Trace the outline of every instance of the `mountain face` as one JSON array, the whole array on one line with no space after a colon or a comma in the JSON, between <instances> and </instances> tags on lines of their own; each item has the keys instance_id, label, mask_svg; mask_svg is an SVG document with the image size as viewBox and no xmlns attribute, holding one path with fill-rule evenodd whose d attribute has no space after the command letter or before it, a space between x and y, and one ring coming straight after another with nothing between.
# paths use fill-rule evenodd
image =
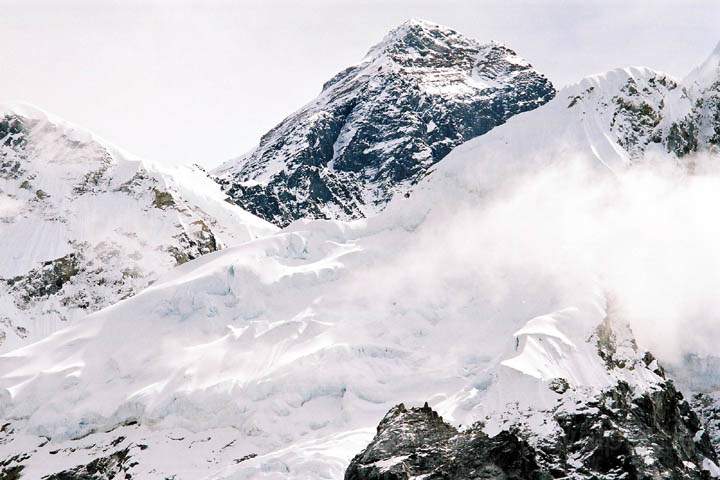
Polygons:
<instances>
[{"instance_id":1,"label":"mountain face","mask_svg":"<svg viewBox=\"0 0 720 480\"><path fill-rule=\"evenodd\" d=\"M388 412L379 425L376 436L368 447L352 461L345 475L345 480L402 480L417 477L435 479L496 478L533 480L551 477L543 476L535 459L533 449L512 432L504 432L491 438L479 428L459 433L457 429L446 422L426 404L420 408L407 408L402 403Z\"/></svg>"},{"instance_id":2,"label":"mountain face","mask_svg":"<svg viewBox=\"0 0 720 480\"><path fill-rule=\"evenodd\" d=\"M223 196L201 172L188 169L164 172L156 167L132 158L84 131L29 107L4 108L0 114L0 243L3 253L0 263L0 348L4 349L41 338L68 322L127 298L157 280L174 266L230 245L251 239L274 230L269 224L223 202Z\"/></svg>"},{"instance_id":3,"label":"mountain face","mask_svg":"<svg viewBox=\"0 0 720 480\"><path fill-rule=\"evenodd\" d=\"M428 407L407 409L402 403L391 409L379 425L376 436L364 451L353 459L345 474L345 480L405 480L418 477L436 479L496 478L524 480L539 480L568 477L581 479L614 478L670 478L711 479L716 471L708 471L709 459L716 463L716 454L698 418L670 381L657 391L637 395L622 384L583 406L578 412L548 415L562 426L562 433L535 447L526 440L526 433L516 429L504 430L492 437L486 434L481 423L459 431Z\"/></svg>"},{"instance_id":4,"label":"mountain face","mask_svg":"<svg viewBox=\"0 0 720 480\"><path fill-rule=\"evenodd\" d=\"M407 192L440 160L462 142L485 133L516 114L536 108L551 99L556 92L550 82L510 49L497 43L481 44L444 27L422 21L409 21L388 34L383 41L371 49L364 61L339 73L324 85L320 96L264 135L254 151L221 167L215 173L224 190L241 207L277 225L284 226L301 217L347 219L363 217L379 211L393 196Z\"/></svg>"}]
</instances>

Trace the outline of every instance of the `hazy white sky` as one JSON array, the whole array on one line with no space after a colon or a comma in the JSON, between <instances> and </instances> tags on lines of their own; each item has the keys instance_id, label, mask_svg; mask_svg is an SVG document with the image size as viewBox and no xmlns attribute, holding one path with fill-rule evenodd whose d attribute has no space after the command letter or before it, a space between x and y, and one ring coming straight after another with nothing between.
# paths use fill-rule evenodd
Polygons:
<instances>
[{"instance_id":1,"label":"hazy white sky","mask_svg":"<svg viewBox=\"0 0 720 480\"><path fill-rule=\"evenodd\" d=\"M705 58L720 40L720 1L608 1L330 0L179 1L167 0L0 0L0 101L24 100L86 127L118 145L147 158L169 162L196 162L210 167L254 147L260 135L317 95L324 81L343 68L360 60L371 45L380 40L388 29L413 16L444 24L479 40L497 40L507 43L559 86L617 66L644 65L681 77Z\"/></svg>"}]
</instances>

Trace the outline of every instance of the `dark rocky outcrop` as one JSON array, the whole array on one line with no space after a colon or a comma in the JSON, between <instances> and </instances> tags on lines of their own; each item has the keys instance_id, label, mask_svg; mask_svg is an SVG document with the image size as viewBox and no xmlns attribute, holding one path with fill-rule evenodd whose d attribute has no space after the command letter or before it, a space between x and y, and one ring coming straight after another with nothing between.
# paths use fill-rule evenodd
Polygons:
<instances>
[{"instance_id":1,"label":"dark rocky outcrop","mask_svg":"<svg viewBox=\"0 0 720 480\"><path fill-rule=\"evenodd\" d=\"M624 382L572 411L547 412L548 418L560 427L559 432L550 438L533 439L533 435L521 428L505 430L492 437L484 434L482 422L460 431L443 421L429 406L408 409L402 403L390 410L378 427L376 436L367 448L353 459L346 472L345 480L407 480L420 477L427 480L494 479L540 479L563 478L586 479L710 479L710 473L704 469L705 461L717 462L716 454L697 416L669 380L659 389L643 393L635 392Z\"/></svg>"},{"instance_id":2,"label":"dark rocky outcrop","mask_svg":"<svg viewBox=\"0 0 720 480\"><path fill-rule=\"evenodd\" d=\"M685 91L684 94L693 105L684 117L676 119L668 130L665 141L667 150L681 157L700 151L707 150L715 152L720 145L720 78L710 84L699 87L694 91Z\"/></svg>"},{"instance_id":3,"label":"dark rocky outcrop","mask_svg":"<svg viewBox=\"0 0 720 480\"><path fill-rule=\"evenodd\" d=\"M460 432L446 422L434 411L427 406L408 409L402 403L389 411L378 427L377 434L369 446L352 461L345 474L345 480L406 480L420 477L426 479L525 479L529 480L551 478L548 474L543 472L536 460L537 455L534 449L513 432L504 432L491 438L483 432L480 425Z\"/></svg>"},{"instance_id":4,"label":"dark rocky outcrop","mask_svg":"<svg viewBox=\"0 0 720 480\"><path fill-rule=\"evenodd\" d=\"M511 479L597 479L606 480L709 479L713 470L717 473L717 456L708 427L715 412L713 401L696 398L694 403L702 407L702 419L678 390L651 353L640 351L629 327L618 320L611 304L607 315L587 341L596 347L597 359L614 380L612 386L603 388L589 385L574 385L562 378L554 378L545 385L557 395L555 406L525 410L507 409L499 417L487 416L486 421L501 420L498 434L490 437L485 433L485 423L479 422L460 430L445 422L426 404L421 408L394 407L379 424L376 436L367 448L353 459L346 473L345 480L409 480L416 477L425 480Z\"/></svg>"},{"instance_id":5,"label":"dark rocky outcrop","mask_svg":"<svg viewBox=\"0 0 720 480\"><path fill-rule=\"evenodd\" d=\"M12 278L5 281L6 285L9 287L9 291L18 295L24 305L34 299L43 298L58 293L63 287L67 283L79 272L80 266L80 259L78 254L71 253L62 257L52 260L44 262L40 267L29 272L25 275Z\"/></svg>"},{"instance_id":6,"label":"dark rocky outcrop","mask_svg":"<svg viewBox=\"0 0 720 480\"><path fill-rule=\"evenodd\" d=\"M128 480L133 478L128 470L131 465L130 449L126 448L104 457L97 458L85 465L81 465L74 468L56 473L46 477L42 480L112 480L120 478Z\"/></svg>"},{"instance_id":7,"label":"dark rocky outcrop","mask_svg":"<svg viewBox=\"0 0 720 480\"><path fill-rule=\"evenodd\" d=\"M577 478L620 478L643 479L666 478L710 478L709 472L703 470L705 458L717 463L716 454L699 419L681 393L676 390L671 381L667 381L658 389L645 392L634 391L628 384L622 382L590 401L579 411L570 413L558 412L553 417L562 429L562 434L548 442L547 454L554 469L565 474L572 473Z\"/></svg>"}]
</instances>

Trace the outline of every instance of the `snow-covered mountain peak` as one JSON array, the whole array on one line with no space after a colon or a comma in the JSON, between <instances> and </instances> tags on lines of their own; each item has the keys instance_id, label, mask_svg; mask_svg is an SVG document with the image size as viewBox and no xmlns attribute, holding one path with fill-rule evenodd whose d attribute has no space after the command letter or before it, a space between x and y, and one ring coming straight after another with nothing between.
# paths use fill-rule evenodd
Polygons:
<instances>
[{"instance_id":1,"label":"snow-covered mountain peak","mask_svg":"<svg viewBox=\"0 0 720 480\"><path fill-rule=\"evenodd\" d=\"M26 102L16 101L14 102L4 102L0 103L0 116L5 117L12 117L14 116L23 118L27 120L50 122L57 125L61 124L70 130L73 129L77 129L77 127L63 119L32 104Z\"/></svg>"},{"instance_id":2,"label":"snow-covered mountain peak","mask_svg":"<svg viewBox=\"0 0 720 480\"><path fill-rule=\"evenodd\" d=\"M366 56L366 60L375 60L379 57L384 57L405 66L427 65L436 62L450 55L456 55L458 50L477 48L478 42L461 35L457 32L449 28L423 20L411 19L393 29L377 44L371 48ZM445 58L446 62L452 59Z\"/></svg>"},{"instance_id":3,"label":"snow-covered mountain peak","mask_svg":"<svg viewBox=\"0 0 720 480\"><path fill-rule=\"evenodd\" d=\"M342 71L325 83L318 97L263 136L257 149L238 160L227 163L215 172L224 189L237 204L265 219L282 226L302 217L350 219L372 215L383 208L394 195L408 193L423 176L454 147L468 139L484 134L514 115L538 107L553 97L555 91L550 82L510 49L495 43L483 45L450 29L424 21L410 21L393 30L372 49L364 61Z\"/></svg>"},{"instance_id":4,"label":"snow-covered mountain peak","mask_svg":"<svg viewBox=\"0 0 720 480\"><path fill-rule=\"evenodd\" d=\"M383 68L389 68L398 73L416 76L420 84L432 80L433 74L439 70L445 74L460 70L464 72L475 81L473 87L490 89L498 87L502 82L502 77L531 67L530 63L506 46L496 41L492 41L482 44L447 27L423 20L409 20L393 30L379 43L371 48L365 59L371 69L381 73Z\"/></svg>"},{"instance_id":5,"label":"snow-covered mountain peak","mask_svg":"<svg viewBox=\"0 0 720 480\"><path fill-rule=\"evenodd\" d=\"M624 69L589 78L563 91L551 102L453 150L407 199L400 196L386 212L362 222L300 220L280 232L186 264L141 293L35 345L0 356L0 413L13 421L2 451L32 479L63 470L76 470L91 459L129 450L130 462L113 468L140 478L188 477L243 478L339 478L352 453L360 450L383 412L398 401L427 402L456 424L486 419L488 428L507 431L519 425L534 435L592 439L573 446L562 472L582 467L583 449L602 448L603 436L590 427L607 416L629 459L663 459L651 449L698 444L673 471L715 464L701 429L650 356L645 356L603 294L606 275L592 276L596 256L607 261L606 249L592 246L608 236L629 238L617 251L647 248L646 238L617 227L611 215L599 230L576 220L576 206L585 219L591 218L578 191L592 189L600 177L592 176L576 190L572 174L552 182L556 164L576 154L598 165L633 161L629 148L646 148L652 141L665 92L674 90L674 81L648 69ZM353 159L339 155L358 138L373 138L364 129L400 120L393 110L383 109L389 96L403 105L412 77L381 85L380 100L355 95L356 81L371 73L366 64L338 79L299 117L269 133L260 148L273 155L288 145L270 142L276 136L285 140L323 139L323 122L359 127L352 135L329 136L334 163L316 169L317 177L293 177L311 182L311 191L326 193L318 182ZM668 412L684 429L670 441L665 429L644 421L656 408ZM616 190L607 189L592 204L624 205ZM513 182L525 174L532 179L524 189ZM159 465L159 458L179 458L178 463ZM347 105L347 119L335 110ZM255 152L247 162L264 159Z\"/></svg>"},{"instance_id":6,"label":"snow-covered mountain peak","mask_svg":"<svg viewBox=\"0 0 720 480\"><path fill-rule=\"evenodd\" d=\"M568 99L567 108L594 109L616 105L624 101L633 102L650 102L659 108L662 100L667 94L678 86L678 82L671 76L663 72L645 67L624 67L593 75L584 78L580 81L562 88L556 96L560 99Z\"/></svg>"},{"instance_id":7,"label":"snow-covered mountain peak","mask_svg":"<svg viewBox=\"0 0 720 480\"><path fill-rule=\"evenodd\" d=\"M396 27L391 30L387 36L391 35L395 32L402 32L414 29L419 29L429 31L450 31L450 28L432 21L417 17L413 17L408 19Z\"/></svg>"},{"instance_id":8,"label":"snow-covered mountain peak","mask_svg":"<svg viewBox=\"0 0 720 480\"><path fill-rule=\"evenodd\" d=\"M273 232L275 228L258 218L224 201L226 197L205 173L188 167L167 168L139 159L82 128L32 106L21 104L2 107L0 111L0 242L3 252L0 262L0 349L41 338L67 322L114 303L141 290L172 267L203 254Z\"/></svg>"},{"instance_id":9,"label":"snow-covered mountain peak","mask_svg":"<svg viewBox=\"0 0 720 480\"><path fill-rule=\"evenodd\" d=\"M629 66L627 67L620 67L604 72L588 76L575 83L561 89L561 91L580 90L587 89L591 87L613 94L617 93L631 81L636 82L646 82L652 79L666 79L678 83L671 76L663 72L643 66Z\"/></svg>"},{"instance_id":10,"label":"snow-covered mountain peak","mask_svg":"<svg viewBox=\"0 0 720 480\"><path fill-rule=\"evenodd\" d=\"M448 27L426 20L418 18L411 18L391 29L383 38L380 42L371 47L370 52L374 51L378 52L389 46L410 43L412 43L412 38L432 38L438 36L456 33Z\"/></svg>"},{"instance_id":11,"label":"snow-covered mountain peak","mask_svg":"<svg viewBox=\"0 0 720 480\"><path fill-rule=\"evenodd\" d=\"M137 162L146 163L139 157L110 143L88 129L77 125L41 108L27 102L0 103L0 117L6 121L14 122L27 131L33 130L47 134L54 132L55 137L65 138L73 142L79 142L83 144L94 143L108 151L111 156L109 160L115 162L117 157Z\"/></svg>"},{"instance_id":12,"label":"snow-covered mountain peak","mask_svg":"<svg viewBox=\"0 0 720 480\"><path fill-rule=\"evenodd\" d=\"M126 157L100 141L84 140L41 115L10 113L0 127L0 208L0 238L22 239L21 248L5 245L3 261L20 272L0 278L0 319L66 316L113 304L34 344L0 355L1 472L33 478L119 477L154 478L340 479L352 455L369 442L384 411L401 401L426 407L393 407L368 448L351 463L346 479L475 478L479 471L495 478L682 478L705 480L720 473L707 431L643 341L656 340L675 319L674 302L717 278L685 275L703 270L717 273L712 223L694 215L709 196L675 197L696 179L680 170L668 189L628 169L655 154L661 162L682 165L680 156L717 144L719 98L713 88L703 88L691 99L686 87L666 74L642 67L620 68L582 80L557 92L525 61L498 43L481 44L430 22L410 21L391 32L364 61L334 76L316 99L265 135L257 149L216 173L235 201L282 225L301 217L280 231L228 204L216 184L194 171L170 172ZM312 220L304 216L352 218L375 213L392 197L391 207L364 221ZM678 343L691 344L700 333L677 330ZM707 240L697 257L687 254L697 236Z\"/></svg>"},{"instance_id":13,"label":"snow-covered mountain peak","mask_svg":"<svg viewBox=\"0 0 720 480\"><path fill-rule=\"evenodd\" d=\"M0 116L5 117L11 117L15 116L28 119L49 121L51 116L49 113L31 104L24 102L2 102L0 105ZM53 119L56 123L60 121L60 118Z\"/></svg>"}]
</instances>

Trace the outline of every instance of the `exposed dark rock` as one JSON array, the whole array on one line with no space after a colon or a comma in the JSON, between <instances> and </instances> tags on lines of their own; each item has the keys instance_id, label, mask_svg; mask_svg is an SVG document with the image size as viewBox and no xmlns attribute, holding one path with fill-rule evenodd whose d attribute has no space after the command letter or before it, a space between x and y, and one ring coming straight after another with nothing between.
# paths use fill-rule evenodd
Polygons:
<instances>
[{"instance_id":1,"label":"exposed dark rock","mask_svg":"<svg viewBox=\"0 0 720 480\"><path fill-rule=\"evenodd\" d=\"M192 223L196 230L191 233L184 232L175 237L179 242L180 246L172 246L168 248L169 253L175 258L177 265L180 265L208 253L211 253L218 250L218 243L212 231L205 222L198 220Z\"/></svg>"},{"instance_id":2,"label":"exposed dark rock","mask_svg":"<svg viewBox=\"0 0 720 480\"><path fill-rule=\"evenodd\" d=\"M562 378L555 378L550 382L549 387L550 389L559 394L563 394L570 388L568 383L566 379Z\"/></svg>"},{"instance_id":3,"label":"exposed dark rock","mask_svg":"<svg viewBox=\"0 0 720 480\"><path fill-rule=\"evenodd\" d=\"M0 147L8 147L6 148L0 148L0 178L11 179L20 179L25 173L22 163L24 158L23 149L27 143L27 127L24 121L19 117L10 115L6 115L0 121Z\"/></svg>"},{"instance_id":4,"label":"exposed dark rock","mask_svg":"<svg viewBox=\"0 0 720 480\"><path fill-rule=\"evenodd\" d=\"M378 427L377 434L369 446L360 454L353 459L345 474L345 480L408 480L412 478L421 478L430 480L471 479L511 479L538 480L552 477L542 471L535 460L535 450L513 432L504 432L491 438L481 431L481 425L459 432L452 426L444 422L438 414L427 406L408 409L401 403L389 411Z\"/></svg>"},{"instance_id":5,"label":"exposed dark rock","mask_svg":"<svg viewBox=\"0 0 720 480\"><path fill-rule=\"evenodd\" d=\"M490 438L482 431L483 425L477 424L461 431L444 422L435 412L427 407L408 409L401 404L391 409L379 425L376 436L364 451L353 459L345 475L346 480L407 480L423 475L426 480L493 479L539 479L562 478L587 479L709 479L711 474L703 469L705 459L717 462L716 454L700 421L683 397L668 380L659 389L643 393L635 392L625 383L621 383L572 412L557 411L547 413L560 427L561 433L531 445L532 436L521 429L510 429Z\"/></svg>"},{"instance_id":6,"label":"exposed dark rock","mask_svg":"<svg viewBox=\"0 0 720 480\"><path fill-rule=\"evenodd\" d=\"M19 480L22 476L22 471L26 468L22 463L32 457L29 453L21 453L0 459L0 480ZM8 437L14 433L14 429L11 423L4 423L0 428L0 445L6 442Z\"/></svg>"},{"instance_id":7,"label":"exposed dark rock","mask_svg":"<svg viewBox=\"0 0 720 480\"><path fill-rule=\"evenodd\" d=\"M17 480L22 478L22 472L25 467L20 463L31 457L27 454L21 454L0 460L0 480Z\"/></svg>"},{"instance_id":8,"label":"exposed dark rock","mask_svg":"<svg viewBox=\"0 0 720 480\"><path fill-rule=\"evenodd\" d=\"M5 281L10 288L11 292L19 295L23 303L27 303L34 299L46 297L58 293L63 287L68 282L79 272L79 259L75 252L50 261L43 262L42 266L27 273L26 275L12 278Z\"/></svg>"},{"instance_id":9,"label":"exposed dark rock","mask_svg":"<svg viewBox=\"0 0 720 480\"><path fill-rule=\"evenodd\" d=\"M594 391L570 385L567 380L558 377L547 384L559 396L557 405L546 410L503 412L502 432L490 438L483 431L485 425L480 422L459 431L446 423L429 406L408 409L402 404L393 408L379 424L376 436L367 448L353 459L346 473L345 480L408 480L420 477L426 480L505 479L539 479L562 478L604 480L711 479L710 470L717 469L717 455L706 427L672 382L664 378L664 371L650 353L640 354L629 327L617 323L610 301L609 314L587 341L593 342L608 371L623 377L643 379L632 385L619 378L612 387ZM696 405L701 403L704 420L716 415L715 401L696 399ZM545 425L539 431L533 425Z\"/></svg>"},{"instance_id":10,"label":"exposed dark rock","mask_svg":"<svg viewBox=\"0 0 720 480\"><path fill-rule=\"evenodd\" d=\"M623 382L592 400L581 411L570 413L559 412L553 416L562 429L563 434L551 442L552 447L546 452L557 470L572 474L577 478L624 478L643 479L666 478L710 478L709 473L703 470L704 458L717 463L716 454L697 416L671 382L667 381L659 389L646 392L637 392Z\"/></svg>"},{"instance_id":11,"label":"exposed dark rock","mask_svg":"<svg viewBox=\"0 0 720 480\"><path fill-rule=\"evenodd\" d=\"M720 394L716 391L709 393L694 393L692 400L692 408L697 412L701 422L707 432L711 443L716 452L720 452Z\"/></svg>"},{"instance_id":12,"label":"exposed dark rock","mask_svg":"<svg viewBox=\"0 0 720 480\"><path fill-rule=\"evenodd\" d=\"M133 477L127 472L131 467L130 462L129 447L122 450L115 452L108 456L97 458L87 464L76 467L72 469L63 471L44 477L44 480L114 480L119 478L123 478L128 480Z\"/></svg>"},{"instance_id":13,"label":"exposed dark rock","mask_svg":"<svg viewBox=\"0 0 720 480\"><path fill-rule=\"evenodd\" d=\"M111 163L111 158L108 154L106 158L106 163L96 170L88 172L84 177L82 181L73 188L73 193L82 195L83 194L92 193L102 191L101 186L104 176L110 167Z\"/></svg>"},{"instance_id":14,"label":"exposed dark rock","mask_svg":"<svg viewBox=\"0 0 720 480\"><path fill-rule=\"evenodd\" d=\"M164 209L170 207L175 206L175 202L172 195L168 192L159 190L155 188L153 189L154 195L153 206L157 208Z\"/></svg>"},{"instance_id":15,"label":"exposed dark rock","mask_svg":"<svg viewBox=\"0 0 720 480\"><path fill-rule=\"evenodd\" d=\"M631 77L621 90L622 96L616 96L613 100L616 105L616 109L612 121L611 128L617 126L616 130L620 145L632 155L638 155L652 139L654 131L662 119L662 100L657 106L645 100L654 94L661 95L677 87L675 82L665 76L649 77L646 85L640 86Z\"/></svg>"},{"instance_id":16,"label":"exposed dark rock","mask_svg":"<svg viewBox=\"0 0 720 480\"><path fill-rule=\"evenodd\" d=\"M13 148L22 147L27 143L26 135L27 129L24 121L19 116L7 115L0 119L0 141L3 145L8 146Z\"/></svg>"},{"instance_id":17,"label":"exposed dark rock","mask_svg":"<svg viewBox=\"0 0 720 480\"><path fill-rule=\"evenodd\" d=\"M469 139L485 133L514 115L538 107L551 99L556 92L550 82L508 48L494 43L482 45L449 29L424 22L411 21L391 32L385 40L371 50L365 62L342 71L325 84L321 96L264 135L255 151L220 170L218 180L233 202L265 219L283 226L298 218L357 218L381 209L397 192L405 193L454 147Z\"/></svg>"},{"instance_id":18,"label":"exposed dark rock","mask_svg":"<svg viewBox=\"0 0 720 480\"><path fill-rule=\"evenodd\" d=\"M254 453L251 453L235 459L234 458L233 463L241 463L252 459L258 456Z\"/></svg>"},{"instance_id":19,"label":"exposed dark rock","mask_svg":"<svg viewBox=\"0 0 720 480\"><path fill-rule=\"evenodd\" d=\"M675 153L679 158L701 150L716 148L720 143L720 79L701 91L696 93L697 97L691 109L686 116L674 122L671 126L667 136L666 145L669 152Z\"/></svg>"}]
</instances>

